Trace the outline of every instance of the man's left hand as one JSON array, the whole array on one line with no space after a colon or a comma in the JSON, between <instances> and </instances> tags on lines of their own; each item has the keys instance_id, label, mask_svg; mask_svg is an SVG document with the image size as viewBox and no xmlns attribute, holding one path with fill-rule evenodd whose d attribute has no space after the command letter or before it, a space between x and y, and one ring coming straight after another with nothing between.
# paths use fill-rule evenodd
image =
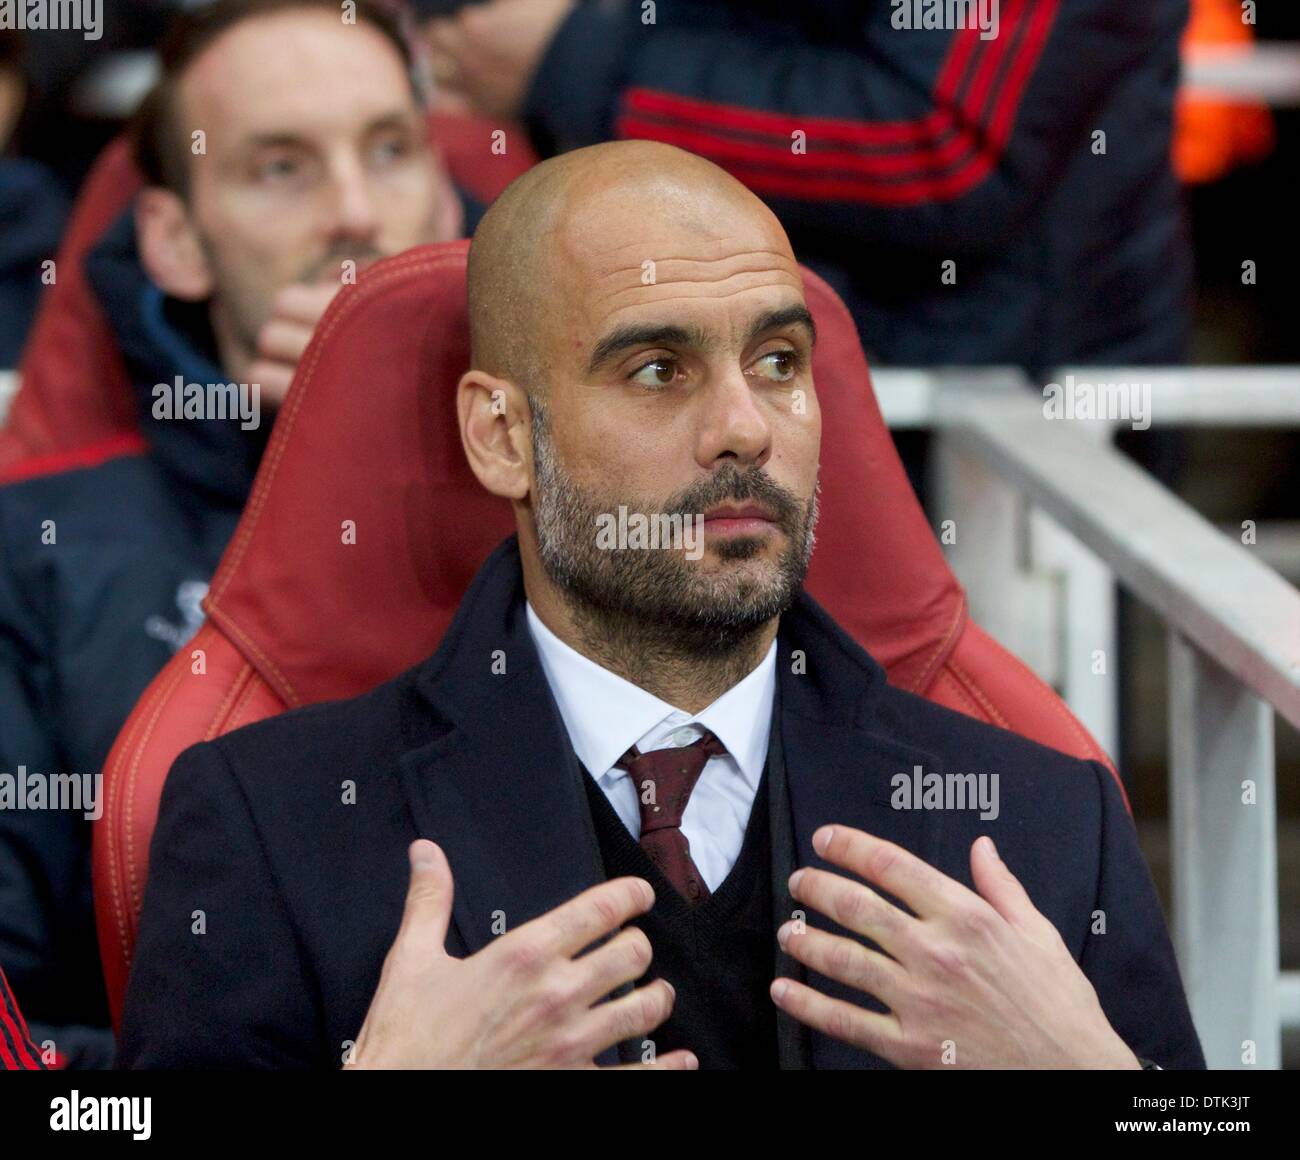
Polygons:
<instances>
[{"instance_id":1,"label":"man's left hand","mask_svg":"<svg viewBox=\"0 0 1300 1160\"><path fill-rule=\"evenodd\" d=\"M792 897L883 948L883 954L857 941L790 921L777 934L790 955L817 973L877 997L890 1011L881 1014L828 996L786 977L774 981L771 994L779 1007L811 1028L878 1055L901 1068L1141 1068L1140 1062L1109 1025L1093 987L1070 954L1054 925L1035 908L1024 888L998 856L990 838L979 838L971 848L971 871L978 895L895 844L845 826L824 826L813 836L814 847L823 859L883 888L911 909L911 915L863 884L822 869L803 868L790 877Z\"/></svg>"},{"instance_id":2,"label":"man's left hand","mask_svg":"<svg viewBox=\"0 0 1300 1160\"><path fill-rule=\"evenodd\" d=\"M430 21L425 31L432 51L434 72L439 84L483 115L508 119L519 117L528 86L557 30L574 6L574 0L489 0L485 3L466 6L453 16Z\"/></svg>"}]
</instances>

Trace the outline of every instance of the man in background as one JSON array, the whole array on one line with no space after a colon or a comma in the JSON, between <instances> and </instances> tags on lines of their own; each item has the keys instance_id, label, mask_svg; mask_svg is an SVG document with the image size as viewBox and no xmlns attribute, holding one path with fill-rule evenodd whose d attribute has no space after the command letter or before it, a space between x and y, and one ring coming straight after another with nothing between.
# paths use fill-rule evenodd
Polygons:
<instances>
[{"instance_id":1,"label":"man in background","mask_svg":"<svg viewBox=\"0 0 1300 1160\"><path fill-rule=\"evenodd\" d=\"M82 469L47 471L0 489L0 772L47 778L60 774L98 775L115 735L147 683L198 626L205 587L240 516L279 404L316 323L339 288L372 261L419 244L461 236L468 212L427 140L425 114L407 42L387 11L362 0L350 22L333 0L218 0L181 18L161 48L162 75L135 124L135 153L148 185L89 255L85 264L135 384L144 448ZM38 1041L52 1040L63 1062L106 1066L112 1051L93 917L89 855L89 811L0 809L0 955ZM177 404L176 382L199 387L197 411ZM212 410L232 397L206 388L234 382L239 413Z\"/></svg>"}]
</instances>

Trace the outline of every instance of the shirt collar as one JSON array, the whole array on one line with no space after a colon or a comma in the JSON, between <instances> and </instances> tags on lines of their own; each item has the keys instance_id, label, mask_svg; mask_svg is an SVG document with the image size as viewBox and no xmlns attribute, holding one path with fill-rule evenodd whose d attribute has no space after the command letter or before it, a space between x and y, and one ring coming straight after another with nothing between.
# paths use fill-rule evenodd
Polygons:
<instances>
[{"instance_id":1,"label":"shirt collar","mask_svg":"<svg viewBox=\"0 0 1300 1160\"><path fill-rule=\"evenodd\" d=\"M613 764L634 744L642 751L690 742L672 736L679 730L688 730L696 738L702 729L710 730L725 746L749 786L756 789L766 762L775 689L776 639L763 659L749 674L695 716L689 715L591 660L553 634L526 601L526 616L544 671L577 756L599 782L614 781L627 773Z\"/></svg>"}]
</instances>

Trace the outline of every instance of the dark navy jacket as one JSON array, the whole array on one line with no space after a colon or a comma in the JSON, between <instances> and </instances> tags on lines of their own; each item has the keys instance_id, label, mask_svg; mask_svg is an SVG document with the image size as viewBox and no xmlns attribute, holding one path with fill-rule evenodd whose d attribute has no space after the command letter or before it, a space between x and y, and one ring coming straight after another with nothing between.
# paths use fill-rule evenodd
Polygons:
<instances>
[{"instance_id":1,"label":"dark navy jacket","mask_svg":"<svg viewBox=\"0 0 1300 1160\"><path fill-rule=\"evenodd\" d=\"M41 165L26 159L0 158L0 369L16 368L44 284L42 262L54 259L68 213L68 199L53 175Z\"/></svg>"},{"instance_id":2,"label":"dark navy jacket","mask_svg":"<svg viewBox=\"0 0 1300 1160\"><path fill-rule=\"evenodd\" d=\"M421 836L444 847L456 882L448 951L461 956L484 948L502 911L511 930L601 881L600 859L577 761L525 622L522 571L514 535L494 552L474 579L440 648L429 660L360 698L299 709L185 750L173 767L162 795L133 970L129 981L119 1062L128 1067L337 1067L355 1040L400 920L408 884L407 846ZM1115 780L1108 771L888 686L883 669L804 593L780 621L773 751L779 751L792 865L821 864L810 844L815 829L829 821L854 826L900 844L970 889L970 843L986 832L1091 981L1112 1026L1137 1055L1169 1068L1204 1067L1158 899ZM891 808L891 778L920 765L928 772L1000 774L1000 816L985 823L975 811ZM784 1066L886 1068L884 1060L818 1034L782 1037L779 1058ZM784 875L774 879L773 915L791 913ZM834 995L865 1002L844 986L822 983ZM498 648L508 660L505 675L491 669ZM194 910L203 910L205 931L193 934ZM795 649L804 652L806 672L794 673ZM1096 912L1105 912L1105 933L1093 933ZM346 780L355 781L354 802L344 803Z\"/></svg>"},{"instance_id":3,"label":"dark navy jacket","mask_svg":"<svg viewBox=\"0 0 1300 1160\"><path fill-rule=\"evenodd\" d=\"M584 0L559 30L532 81L523 116L542 152L584 145L615 136L665 140L716 161L770 203L786 227L797 255L829 280L851 308L872 361L902 365L1014 363L1031 371L1070 361L1173 362L1185 359L1190 323L1191 253L1168 155L1186 0L1000 0L998 35L894 27L894 15L915 7L876 0L659 0L653 24L645 24L640 0ZM942 280L948 261L955 283Z\"/></svg>"}]
</instances>

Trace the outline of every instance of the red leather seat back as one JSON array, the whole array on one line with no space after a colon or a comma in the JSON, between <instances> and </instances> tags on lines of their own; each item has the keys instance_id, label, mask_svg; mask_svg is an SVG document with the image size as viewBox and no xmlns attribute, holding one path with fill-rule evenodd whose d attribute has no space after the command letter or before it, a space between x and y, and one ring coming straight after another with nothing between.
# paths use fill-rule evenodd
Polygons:
<instances>
[{"instance_id":1,"label":"red leather seat back","mask_svg":"<svg viewBox=\"0 0 1300 1160\"><path fill-rule=\"evenodd\" d=\"M245 514L211 585L205 629L161 672L133 713L108 762L105 814L95 833L96 896L110 997L118 1010L130 959L159 792L171 762L185 746L289 707L361 693L434 652L475 569L514 526L510 506L480 488L462 454L454 400L457 381L469 362L464 277L466 242L420 248L378 264L337 298L317 329L276 425ZM848 312L825 282L805 270L806 299L819 327L813 370L823 414L822 521L806 587L883 666L894 684L1080 756L1106 758L1049 687L967 621L964 593L952 574L907 480L875 401L863 353ZM201 650L206 672L195 673L195 650Z\"/></svg>"},{"instance_id":2,"label":"red leather seat back","mask_svg":"<svg viewBox=\"0 0 1300 1160\"><path fill-rule=\"evenodd\" d=\"M142 184L124 139L112 142L97 160L78 195L55 262L55 282L46 288L20 363L20 385L0 434L0 483L77 466L91 466L109 456L138 450L144 445L137 432L138 424L127 372L107 322L82 267L86 254L129 203Z\"/></svg>"},{"instance_id":3,"label":"red leather seat back","mask_svg":"<svg viewBox=\"0 0 1300 1160\"><path fill-rule=\"evenodd\" d=\"M468 193L485 206L494 201L510 182L537 163L538 158L529 141L526 131L520 126L488 119L471 114L432 112L428 116L431 139L440 149L448 170L456 182Z\"/></svg>"}]
</instances>

